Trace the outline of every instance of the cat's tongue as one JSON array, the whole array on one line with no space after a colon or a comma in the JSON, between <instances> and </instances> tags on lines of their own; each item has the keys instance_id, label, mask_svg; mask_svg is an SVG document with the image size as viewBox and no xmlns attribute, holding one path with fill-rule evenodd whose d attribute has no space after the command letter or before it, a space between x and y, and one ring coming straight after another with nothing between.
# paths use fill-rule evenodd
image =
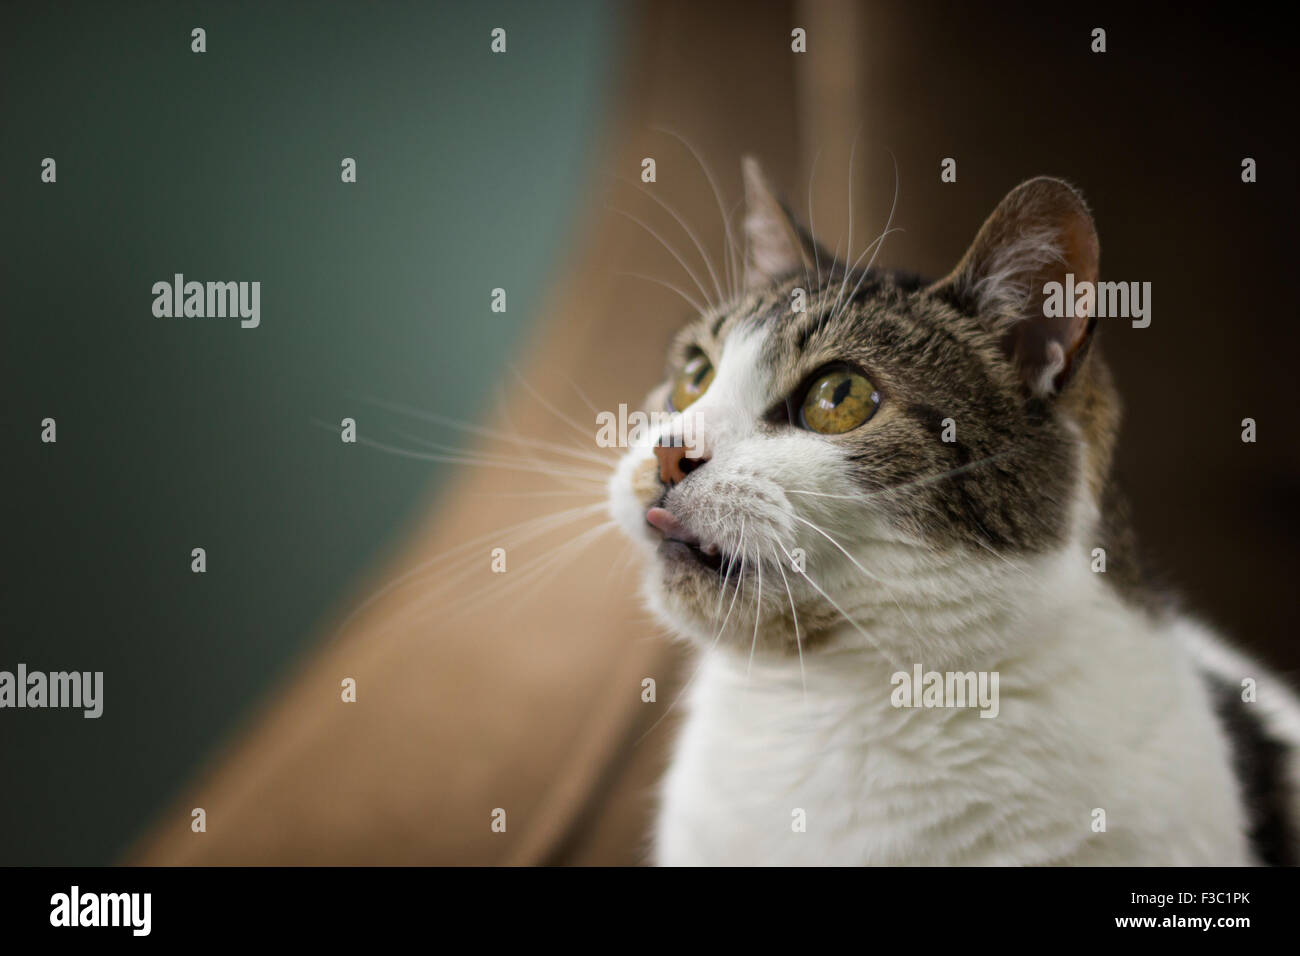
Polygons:
<instances>
[{"instance_id":1,"label":"cat's tongue","mask_svg":"<svg viewBox=\"0 0 1300 956\"><path fill-rule=\"evenodd\" d=\"M666 539L675 540L690 544L699 544L698 538L686 529L670 511L661 507L653 507L647 511L646 518L647 522L662 533Z\"/></svg>"}]
</instances>

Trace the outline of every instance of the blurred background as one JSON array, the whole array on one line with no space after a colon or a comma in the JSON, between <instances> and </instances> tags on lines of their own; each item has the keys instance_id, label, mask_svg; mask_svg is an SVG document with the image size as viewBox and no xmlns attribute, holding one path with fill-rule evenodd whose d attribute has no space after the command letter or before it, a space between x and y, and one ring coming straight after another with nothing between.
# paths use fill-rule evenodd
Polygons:
<instances>
[{"instance_id":1,"label":"blurred background","mask_svg":"<svg viewBox=\"0 0 1300 956\"><path fill-rule=\"evenodd\" d=\"M0 710L0 864L205 863L638 863L644 858L646 824L687 666L638 608L622 542L601 528L596 466L557 449L593 453L594 411L638 402L662 371L664 345L691 309L669 285L698 298L689 272L708 273L677 212L717 263L740 195L739 156L753 152L828 246L844 245L852 208L855 255L883 229L897 190L896 226L879 262L939 276L953 265L1002 194L1027 177L1048 172L1074 181L1091 201L1102 242L1102 278L1153 283L1152 326L1103 325L1101 340L1128 406L1119 460L1148 557L1203 615L1296 682L1295 602L1298 466L1291 247L1296 212L1295 132L1278 108L1295 97L1294 59L1277 24L1208 9L821 2L490 3L12 4L0 11L4 434L7 462L0 669L104 671L104 717L86 721L75 711ZM154 318L151 287L179 271L189 279L261 281L262 325L245 331L233 320ZM341 418L355 417L362 443L339 442ZM506 547L510 571L491 574L491 548ZM1240 442L1242 418L1258 420L1258 443ZM657 183L640 186L643 158L656 159ZM57 419L57 444L39 441L44 417ZM342 158L357 159L357 183L340 182ZM1257 160L1258 183L1241 183L1242 158ZM207 549L207 573L190 572L193 547ZM657 703L640 701L644 676L658 680ZM357 703L340 701L341 679L357 681ZM938 178L945 157L957 159L957 183ZM57 182L40 182L43 158L57 160ZM193 28L206 30L207 53L190 52ZM490 831L495 808L509 812L507 833ZM1091 53L1093 28L1106 29L1107 52ZM207 833L190 830L194 807L206 809ZM506 53L490 51L493 28L506 29ZM507 311L491 311L492 289L507 289ZM807 53L791 52L793 29L806 31Z\"/></svg>"}]
</instances>

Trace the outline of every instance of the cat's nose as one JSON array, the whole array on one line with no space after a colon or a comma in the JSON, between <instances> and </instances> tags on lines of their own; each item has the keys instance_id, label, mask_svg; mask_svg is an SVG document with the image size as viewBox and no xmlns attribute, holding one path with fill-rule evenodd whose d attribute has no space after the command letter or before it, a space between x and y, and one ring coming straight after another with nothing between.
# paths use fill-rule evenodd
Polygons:
<instances>
[{"instance_id":1,"label":"cat's nose","mask_svg":"<svg viewBox=\"0 0 1300 956\"><path fill-rule=\"evenodd\" d=\"M687 456L688 448L683 445L657 444L654 451L659 463L659 473L661 482L665 485L674 485L684 480L687 474L699 468L709 460L708 455Z\"/></svg>"}]
</instances>

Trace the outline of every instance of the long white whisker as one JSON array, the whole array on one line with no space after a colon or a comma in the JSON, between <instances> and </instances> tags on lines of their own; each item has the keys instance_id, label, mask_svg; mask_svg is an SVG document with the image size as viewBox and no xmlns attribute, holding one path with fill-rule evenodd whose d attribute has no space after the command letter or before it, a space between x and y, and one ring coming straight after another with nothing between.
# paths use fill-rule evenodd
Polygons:
<instances>
[{"instance_id":1,"label":"long white whisker","mask_svg":"<svg viewBox=\"0 0 1300 956\"><path fill-rule=\"evenodd\" d=\"M852 141L850 155L847 190L848 194L848 240L845 257L846 262L852 257L854 215L853 192L853 172L857 141L860 130L860 125ZM839 308L841 299L849 277L849 273L846 269L841 284L831 311L836 312Z\"/></svg>"},{"instance_id":2,"label":"long white whisker","mask_svg":"<svg viewBox=\"0 0 1300 956\"><path fill-rule=\"evenodd\" d=\"M616 178L625 183L632 186L648 196L662 208L669 213L688 236L695 246L705 264L720 302L725 301L727 296L723 289L712 261L696 233L677 211L676 209L642 184L638 184L621 176Z\"/></svg>"},{"instance_id":3,"label":"long white whisker","mask_svg":"<svg viewBox=\"0 0 1300 956\"><path fill-rule=\"evenodd\" d=\"M698 276L679 253L657 232L650 226L632 214L618 208L605 204L609 210L623 216L638 225L663 245L666 249L688 274L707 303L711 306L715 304Z\"/></svg>"},{"instance_id":4,"label":"long white whisker","mask_svg":"<svg viewBox=\"0 0 1300 956\"><path fill-rule=\"evenodd\" d=\"M609 493L606 489L598 490L554 490L515 492L466 492L469 497L512 498L586 497L606 498Z\"/></svg>"},{"instance_id":5,"label":"long white whisker","mask_svg":"<svg viewBox=\"0 0 1300 956\"><path fill-rule=\"evenodd\" d=\"M655 283L677 293L696 313L701 315L709 310L673 283L650 276L638 273L626 272L619 272L615 275L636 278Z\"/></svg>"},{"instance_id":6,"label":"long white whisker","mask_svg":"<svg viewBox=\"0 0 1300 956\"><path fill-rule=\"evenodd\" d=\"M691 153L704 174L712 191L722 217L727 248L726 263L728 271L728 280L732 287L732 296L738 295L740 290L735 288L735 275L739 271L734 260L736 245L732 232L730 220L725 211L722 196L710 169L691 143L678 133L666 127L651 127L657 131L664 133L676 139Z\"/></svg>"},{"instance_id":7,"label":"long white whisker","mask_svg":"<svg viewBox=\"0 0 1300 956\"><path fill-rule=\"evenodd\" d=\"M510 368L512 373L520 383L539 404L573 429L580 435L594 444L595 438L594 429L583 426L570 416L561 411L529 384L515 366L511 363Z\"/></svg>"},{"instance_id":8,"label":"long white whisker","mask_svg":"<svg viewBox=\"0 0 1300 956\"><path fill-rule=\"evenodd\" d=\"M882 233L881 240L890 234L893 220L897 207L898 200L901 193L901 183L896 156L890 151L895 177L895 191L885 229ZM880 249L884 247L882 242L877 248L871 259L868 263L865 271L869 272L872 267Z\"/></svg>"},{"instance_id":9,"label":"long white whisker","mask_svg":"<svg viewBox=\"0 0 1300 956\"><path fill-rule=\"evenodd\" d=\"M760 552L756 558L757 582L757 592L755 604L755 621L750 653L747 668L747 680L752 670L752 666L762 612L761 602L762 598L762 561Z\"/></svg>"},{"instance_id":10,"label":"long white whisker","mask_svg":"<svg viewBox=\"0 0 1300 956\"><path fill-rule=\"evenodd\" d=\"M870 252L874 263L874 252L878 250L879 246L887 236L895 232L905 231L900 227L894 227L883 232L867 246L855 261L846 271L846 278L858 269L859 264ZM838 303L832 314L832 318L842 314L853 300L863 283L870 275L870 263L866 269L861 270L859 277L852 290L842 303Z\"/></svg>"},{"instance_id":11,"label":"long white whisker","mask_svg":"<svg viewBox=\"0 0 1300 956\"><path fill-rule=\"evenodd\" d=\"M861 273L852 291L841 307L846 309L869 274L878 253L883 246L883 240L893 232L904 230L891 228L894 215L900 193L900 182L896 158L891 151L891 156L893 160L895 179L895 191L890 211L885 228L877 239L866 248L846 274L846 279L848 274L857 269L858 264L866 253L873 250L871 259Z\"/></svg>"},{"instance_id":12,"label":"long white whisker","mask_svg":"<svg viewBox=\"0 0 1300 956\"><path fill-rule=\"evenodd\" d=\"M783 569L781 558L774 545L772 550L777 568L781 575L789 600L796 640L800 668L801 684L804 699L806 702L806 680L798 620L793 595Z\"/></svg>"},{"instance_id":13,"label":"long white whisker","mask_svg":"<svg viewBox=\"0 0 1300 956\"><path fill-rule=\"evenodd\" d=\"M591 468L579 469L567 462L559 463L545 461L535 454L522 463L517 459L503 455L495 455L484 452L466 452L451 446L446 446L400 429L391 429L396 436L418 445L431 448L444 454L461 456L464 464L506 467L517 470L525 465L535 466L532 470L556 479L603 485L613 471L612 467L606 472L597 471Z\"/></svg>"},{"instance_id":14,"label":"long white whisker","mask_svg":"<svg viewBox=\"0 0 1300 956\"><path fill-rule=\"evenodd\" d=\"M604 478L588 477L576 474L557 475L551 470L522 464L480 459L465 455L452 455L420 452L395 446L358 435L357 442L368 447L396 456L420 461L480 467L492 467L506 470L546 475L557 479L568 478L599 484L605 482ZM316 420L316 424L329 431L337 431L336 426Z\"/></svg>"},{"instance_id":15,"label":"long white whisker","mask_svg":"<svg viewBox=\"0 0 1300 956\"><path fill-rule=\"evenodd\" d=\"M710 643L708 648L709 652L715 647L726 627L740 592L744 570L745 559L744 546L744 519L742 516L742 526L739 537L741 563L737 585L733 593L733 597L726 614L715 636ZM703 660L703 654L696 665L690 677L674 697L665 711L638 739L637 744L644 740L669 714L694 681L698 673Z\"/></svg>"},{"instance_id":16,"label":"long white whisker","mask_svg":"<svg viewBox=\"0 0 1300 956\"><path fill-rule=\"evenodd\" d=\"M407 405L366 396L357 396L361 401L415 418L468 433L476 434L490 439L507 441L518 446L542 449L595 463L612 470L613 464L611 457L580 448L572 448L557 442L526 438L483 426L466 423Z\"/></svg>"},{"instance_id":17,"label":"long white whisker","mask_svg":"<svg viewBox=\"0 0 1300 956\"><path fill-rule=\"evenodd\" d=\"M1013 447L978 459L936 475L931 475L898 483L871 491L865 491L858 494L839 495L806 489L784 489L785 493L801 494L843 500L860 500L882 495L894 493L913 487L941 481L963 473L979 466L1022 452L1023 448Z\"/></svg>"},{"instance_id":18,"label":"long white whisker","mask_svg":"<svg viewBox=\"0 0 1300 956\"><path fill-rule=\"evenodd\" d=\"M504 536L529 526L538 525L524 538L514 544L522 543L555 527L605 508L605 502L577 507L532 518L472 539L422 562L390 581L369 596L345 617L335 632L340 633L361 613L381 598L407 582L432 570L435 565L456 555L491 541L500 541Z\"/></svg>"},{"instance_id":19,"label":"long white whisker","mask_svg":"<svg viewBox=\"0 0 1300 956\"><path fill-rule=\"evenodd\" d=\"M541 473L551 475L558 478L580 480L589 482L604 483L614 471L613 465L602 461L606 469L600 470L589 467L578 467L568 462L548 461L536 453L530 453L522 463L536 465ZM421 446L449 455L459 455L465 458L467 464L490 464L514 466L521 463L520 459L506 455L475 451L469 451L435 442L404 430L390 427L394 435Z\"/></svg>"},{"instance_id":20,"label":"long white whisker","mask_svg":"<svg viewBox=\"0 0 1300 956\"><path fill-rule=\"evenodd\" d=\"M813 210L813 194L816 172L821 153L820 148L815 155L810 171L810 177L808 191L809 230L811 235L816 236L815 220ZM821 273L819 247L814 238L813 248L815 263L815 274L814 278L818 291L821 285ZM808 292L810 299L817 290L810 287Z\"/></svg>"},{"instance_id":21,"label":"long white whisker","mask_svg":"<svg viewBox=\"0 0 1300 956\"><path fill-rule=\"evenodd\" d=\"M574 554L581 551L583 545L617 526L616 522L611 519L592 526L575 537L553 549L540 563L526 566L521 570L506 576L513 601L519 603L529 600L539 587ZM492 595L498 598L504 593L499 585L495 583L483 586L473 593L458 598L449 605L441 605L439 609L456 610L470 613L471 609L477 611L479 606L474 603L478 597ZM520 590L530 584L534 586L528 590Z\"/></svg>"},{"instance_id":22,"label":"long white whisker","mask_svg":"<svg viewBox=\"0 0 1300 956\"><path fill-rule=\"evenodd\" d=\"M566 374L561 375L565 380L578 395L593 414L599 415L600 411L590 399L582 388L570 377Z\"/></svg>"},{"instance_id":23,"label":"long white whisker","mask_svg":"<svg viewBox=\"0 0 1300 956\"><path fill-rule=\"evenodd\" d=\"M874 637L864 630L856 620L851 617L805 572L800 572L802 577L840 614L842 618L857 630L860 635L867 639L874 649L889 661L892 667L898 668L898 664L893 660L891 655L881 647ZM793 558L785 547L778 544L793 564Z\"/></svg>"},{"instance_id":24,"label":"long white whisker","mask_svg":"<svg viewBox=\"0 0 1300 956\"><path fill-rule=\"evenodd\" d=\"M1011 561L978 536L973 539L983 548L1001 560L1014 570L1029 580L1034 580L1025 570Z\"/></svg>"},{"instance_id":25,"label":"long white whisker","mask_svg":"<svg viewBox=\"0 0 1300 956\"><path fill-rule=\"evenodd\" d=\"M713 621L717 621L722 612L721 608L724 597L727 584L730 579L731 573L735 568L737 558L738 554L730 554L727 558L725 569L725 573L721 576L721 580L717 606L712 617Z\"/></svg>"},{"instance_id":26,"label":"long white whisker","mask_svg":"<svg viewBox=\"0 0 1300 956\"><path fill-rule=\"evenodd\" d=\"M829 541L849 559L855 567L870 579L879 584L891 601L898 609L909 626L919 637L920 631L907 612L893 595L884 581L866 569L835 539L822 529L810 521L796 514L791 514L794 519L803 523L815 530Z\"/></svg>"}]
</instances>

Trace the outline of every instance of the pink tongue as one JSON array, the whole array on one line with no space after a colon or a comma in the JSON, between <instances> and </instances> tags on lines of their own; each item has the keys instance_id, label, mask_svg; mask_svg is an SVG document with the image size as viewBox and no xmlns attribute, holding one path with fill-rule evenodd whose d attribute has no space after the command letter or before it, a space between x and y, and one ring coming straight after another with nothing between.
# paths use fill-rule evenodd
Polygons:
<instances>
[{"instance_id":1,"label":"pink tongue","mask_svg":"<svg viewBox=\"0 0 1300 956\"><path fill-rule=\"evenodd\" d=\"M662 533L666 538L693 544L698 544L698 539L685 528L672 513L662 507L655 507L646 512L646 518L647 522Z\"/></svg>"}]
</instances>

